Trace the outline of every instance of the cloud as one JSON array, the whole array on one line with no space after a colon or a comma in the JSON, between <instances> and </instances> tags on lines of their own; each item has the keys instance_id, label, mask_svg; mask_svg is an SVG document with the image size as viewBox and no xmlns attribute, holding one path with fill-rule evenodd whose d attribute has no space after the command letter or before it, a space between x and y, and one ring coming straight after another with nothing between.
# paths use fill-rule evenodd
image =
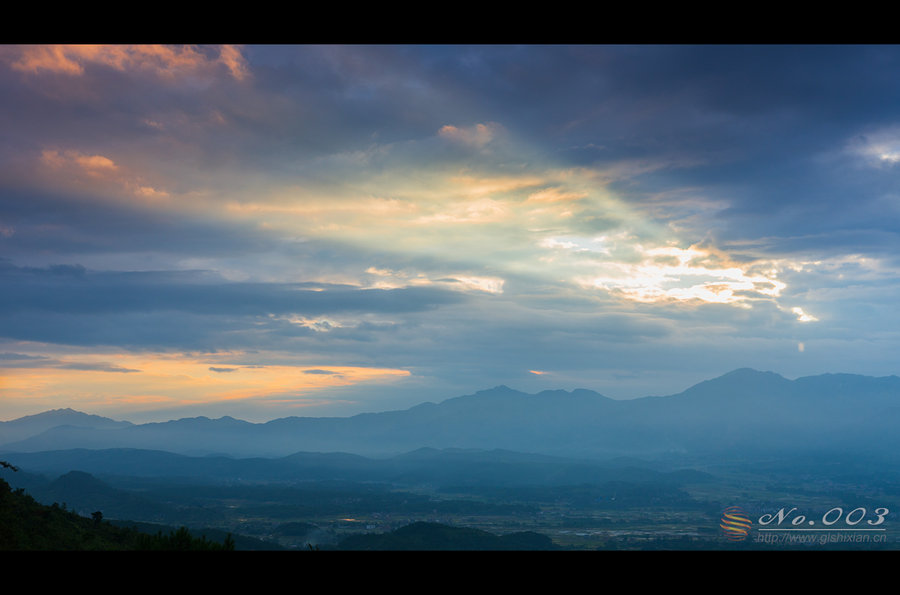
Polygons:
<instances>
[{"instance_id":1,"label":"cloud","mask_svg":"<svg viewBox=\"0 0 900 595\"><path fill-rule=\"evenodd\" d=\"M100 363L76 363L68 363L57 366L58 368L63 369L89 371L96 371L120 373L133 373L140 372L141 370L123 367L115 365Z\"/></svg>"},{"instance_id":2,"label":"cloud","mask_svg":"<svg viewBox=\"0 0 900 595\"><path fill-rule=\"evenodd\" d=\"M777 269L765 263L739 263L732 260L723 252L694 245L686 249L676 247L638 248L640 262L613 262L597 263L596 267L603 273L583 276L577 282L583 286L603 289L629 300L648 303L670 301L688 301L727 304L748 307L756 300L777 300L787 285L777 278Z\"/></svg>"},{"instance_id":3,"label":"cloud","mask_svg":"<svg viewBox=\"0 0 900 595\"><path fill-rule=\"evenodd\" d=\"M579 192L567 191L558 187L550 187L533 193L528 196L528 201L533 202L547 202L551 203L577 201L587 197L589 195L585 192Z\"/></svg>"},{"instance_id":4,"label":"cloud","mask_svg":"<svg viewBox=\"0 0 900 595\"><path fill-rule=\"evenodd\" d=\"M849 143L848 150L853 154L863 159L868 165L876 167L892 167L900 162L900 126L892 126L856 136Z\"/></svg>"},{"instance_id":5,"label":"cloud","mask_svg":"<svg viewBox=\"0 0 900 595\"><path fill-rule=\"evenodd\" d=\"M332 319L337 316L423 312L464 300L459 292L435 287L410 287L391 289L369 289L319 285L311 289L303 283L263 283L229 282L215 275L194 271L170 272L88 272L82 267L19 267L0 261L0 282L5 287L0 297L0 335L14 339L73 344L151 345L172 347L209 348L222 341L237 346L289 331L320 332L341 328L342 324Z\"/></svg>"},{"instance_id":6,"label":"cloud","mask_svg":"<svg viewBox=\"0 0 900 595\"><path fill-rule=\"evenodd\" d=\"M84 361L84 355L77 361L73 361L67 356L56 358L44 355L40 355L13 353L0 353L0 367L13 368L53 368L61 370L92 371L118 373L135 373L141 370L129 368L103 361Z\"/></svg>"},{"instance_id":7,"label":"cloud","mask_svg":"<svg viewBox=\"0 0 900 595\"><path fill-rule=\"evenodd\" d=\"M414 272L406 270L396 271L389 269L380 269L374 266L366 269L366 273L376 278L367 286L382 289L416 286L434 286L457 291L476 291L497 294L502 294L505 280L499 277L475 275L464 273L449 273L441 277L433 278L424 272Z\"/></svg>"},{"instance_id":8,"label":"cloud","mask_svg":"<svg viewBox=\"0 0 900 595\"><path fill-rule=\"evenodd\" d=\"M819 319L807 313L800 307L794 307L790 310L797 316L797 320L801 322L811 322L818 321Z\"/></svg>"},{"instance_id":9,"label":"cloud","mask_svg":"<svg viewBox=\"0 0 900 595\"><path fill-rule=\"evenodd\" d=\"M438 288L413 287L393 289L352 289L348 288L308 289L303 284L227 282L200 272L84 272L84 268L75 268L82 278L77 284L61 277L51 268L32 268L9 265L0 271L6 290L0 298L0 308L7 313L26 311L50 311L60 313L90 313L109 314L119 312L176 311L204 314L266 315L295 313L322 314L336 312L399 312L427 310L435 306L459 301L455 294Z\"/></svg>"},{"instance_id":10,"label":"cloud","mask_svg":"<svg viewBox=\"0 0 900 595\"><path fill-rule=\"evenodd\" d=\"M307 381L338 363L408 370L423 391L472 383L465 391L509 380L542 382L532 371L553 370L553 382L602 382L649 376L654 365L700 381L699 368L748 365L795 356L799 340L807 345L806 362L851 352L859 363L896 352L883 327L897 298L899 208L895 189L900 138L891 104L899 82L882 74L900 62L900 52L891 47L507 46L6 46L0 49L0 254L0 331L9 353L27 353L21 340L76 347L47 361L92 365L96 370L54 370L109 383L146 374L139 360L81 359L79 351L266 351ZM236 382L253 360L221 357L180 369L199 383ZM133 391L129 400L152 402L163 393ZM877 335L880 349L847 347ZM142 373L111 374L114 366Z\"/></svg>"},{"instance_id":11,"label":"cloud","mask_svg":"<svg viewBox=\"0 0 900 595\"><path fill-rule=\"evenodd\" d=\"M486 123L480 123L473 126L460 128L449 124L442 126L438 132L439 136L446 139L476 148L482 148L493 140L498 134L502 132L502 126L495 122L490 122Z\"/></svg>"},{"instance_id":12,"label":"cloud","mask_svg":"<svg viewBox=\"0 0 900 595\"><path fill-rule=\"evenodd\" d=\"M77 59L69 57L71 49L60 45L38 46L27 47L22 50L19 58L11 64L14 69L33 73L43 70L74 75L83 74L83 68Z\"/></svg>"},{"instance_id":13,"label":"cloud","mask_svg":"<svg viewBox=\"0 0 900 595\"><path fill-rule=\"evenodd\" d=\"M475 290L485 292L491 294L502 294L505 280L497 277L469 276L460 276L447 280L449 287L458 286L466 290Z\"/></svg>"},{"instance_id":14,"label":"cloud","mask_svg":"<svg viewBox=\"0 0 900 595\"><path fill-rule=\"evenodd\" d=\"M149 71L162 78L170 79L199 74L210 74L215 65L222 64L234 79L241 80L246 79L249 73L246 61L238 47L226 45L219 48L217 57L212 55L214 50L189 46L137 45L32 45L19 48L19 57L10 63L13 69L32 74L47 72L74 76L83 75L87 67L98 65L120 71Z\"/></svg>"},{"instance_id":15,"label":"cloud","mask_svg":"<svg viewBox=\"0 0 900 595\"><path fill-rule=\"evenodd\" d=\"M170 197L170 193L164 190L160 190L149 186L139 186L134 190L135 194L142 197L151 198L166 198Z\"/></svg>"},{"instance_id":16,"label":"cloud","mask_svg":"<svg viewBox=\"0 0 900 595\"><path fill-rule=\"evenodd\" d=\"M8 361L9 362L33 362L34 360L43 361L50 361L49 357L41 355L36 355L4 352L0 352L0 362Z\"/></svg>"},{"instance_id":17,"label":"cloud","mask_svg":"<svg viewBox=\"0 0 900 595\"><path fill-rule=\"evenodd\" d=\"M102 155L88 155L75 150L68 150L61 153L57 150L46 149L41 152L40 160L44 164L55 169L59 169L76 167L91 175L102 175L106 172L115 172L118 168L115 162L111 159Z\"/></svg>"},{"instance_id":18,"label":"cloud","mask_svg":"<svg viewBox=\"0 0 900 595\"><path fill-rule=\"evenodd\" d=\"M224 64L235 79L240 80L246 79L249 75L249 67L245 58L241 53L240 49L232 45L225 45L221 47L219 61Z\"/></svg>"},{"instance_id":19,"label":"cloud","mask_svg":"<svg viewBox=\"0 0 900 595\"><path fill-rule=\"evenodd\" d=\"M75 149L60 150L56 149L42 149L38 162L42 167L37 173L40 177L41 185L66 193L79 190L88 192L89 200L95 200L97 194L105 195L107 200L120 201L123 193L127 196L149 199L166 199L170 197L170 192L148 185L142 175L130 168L122 167L111 158L100 154L88 154Z\"/></svg>"}]
</instances>

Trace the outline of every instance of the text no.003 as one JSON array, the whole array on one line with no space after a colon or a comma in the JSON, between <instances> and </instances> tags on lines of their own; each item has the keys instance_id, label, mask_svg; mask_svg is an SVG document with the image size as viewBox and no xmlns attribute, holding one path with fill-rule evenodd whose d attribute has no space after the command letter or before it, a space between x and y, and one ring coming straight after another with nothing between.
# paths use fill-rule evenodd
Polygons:
<instances>
[{"instance_id":1,"label":"text no.003","mask_svg":"<svg viewBox=\"0 0 900 595\"><path fill-rule=\"evenodd\" d=\"M799 514L791 516L798 508L792 508L786 511L783 507L776 513L762 515L758 521L760 525L767 526L774 522L776 527L781 526L784 521L789 521L790 525L796 527L803 525L813 526L819 522L827 527L831 528L843 518L844 524L855 529L864 519L864 525L877 526L882 524L889 513L889 509L883 507L875 509L870 517L866 518L868 513L866 508L860 507L853 509L845 515L843 509L839 507L834 507L823 514L820 520L807 520L807 516Z\"/></svg>"}]
</instances>

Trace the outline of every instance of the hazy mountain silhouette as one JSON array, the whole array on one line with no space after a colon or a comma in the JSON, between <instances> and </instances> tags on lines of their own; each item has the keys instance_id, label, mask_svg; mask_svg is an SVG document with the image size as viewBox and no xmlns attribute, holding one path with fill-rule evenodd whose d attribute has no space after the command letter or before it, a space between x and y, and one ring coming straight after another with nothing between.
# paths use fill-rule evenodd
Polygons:
<instances>
[{"instance_id":1,"label":"hazy mountain silhouette","mask_svg":"<svg viewBox=\"0 0 900 595\"><path fill-rule=\"evenodd\" d=\"M296 453L287 457L269 458L192 457L159 451L132 449L91 450L81 449L14 454L17 465L33 474L58 475L76 469L101 477L125 476L163 479L175 482L205 483L318 481L383 482L414 485L420 484L465 486L483 484L499 486L534 485L560 485L617 481L679 484L686 481L701 482L709 477L699 472L666 472L651 469L638 463L622 466L595 461L501 451L425 448L386 459L377 459L342 453ZM40 493L46 488L47 480L30 484ZM0 472L0 476L18 484L18 476Z\"/></svg>"},{"instance_id":2,"label":"hazy mountain silhouette","mask_svg":"<svg viewBox=\"0 0 900 595\"><path fill-rule=\"evenodd\" d=\"M47 430L64 426L95 429L117 429L132 426L131 422L114 420L100 416L87 414L68 408L52 410L0 423L0 443L16 441L39 434Z\"/></svg>"},{"instance_id":3,"label":"hazy mountain silhouette","mask_svg":"<svg viewBox=\"0 0 900 595\"><path fill-rule=\"evenodd\" d=\"M298 452L342 452L385 457L421 448L502 450L581 457L654 456L666 453L718 453L777 452L785 450L856 449L888 453L900 445L895 429L900 418L900 377L876 378L845 374L832 374L788 380L772 372L739 369L671 396L616 401L589 390L555 391L527 394L502 386L436 403L424 403L405 410L363 414L342 418L287 417L259 424L224 417L217 419L202 417L139 425L109 423L50 427L33 424L34 433L25 438L26 418L5 423L0 429L0 450L24 452L79 448L133 448L163 450L185 454L279 457Z\"/></svg>"}]
</instances>

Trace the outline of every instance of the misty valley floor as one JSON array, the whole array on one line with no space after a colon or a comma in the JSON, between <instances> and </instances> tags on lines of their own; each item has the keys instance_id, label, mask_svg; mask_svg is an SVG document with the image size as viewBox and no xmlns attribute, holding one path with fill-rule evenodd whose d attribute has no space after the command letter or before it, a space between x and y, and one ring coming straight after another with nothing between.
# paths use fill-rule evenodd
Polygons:
<instances>
[{"instance_id":1,"label":"misty valley floor","mask_svg":"<svg viewBox=\"0 0 900 595\"><path fill-rule=\"evenodd\" d=\"M877 378L832 374L788 380L774 373L740 369L672 396L616 401L590 391L546 391L532 396L504 386L405 410L338 418L285 418L257 424L230 418L185 418L162 423L130 424L63 409L0 423L0 456L21 471L0 470L4 480L46 503L62 503L88 517L99 510L106 519L234 533L239 547L267 549L343 548L351 536L369 535L373 538L352 541L355 547L441 546L430 541L404 542L403 528L420 521L507 536L530 531L549 538L508 542L530 547L573 549L899 549L895 518L900 510L900 400L900 377Z\"/></svg>"},{"instance_id":2,"label":"misty valley floor","mask_svg":"<svg viewBox=\"0 0 900 595\"><path fill-rule=\"evenodd\" d=\"M286 483L268 482L204 482L174 478L142 478L69 472L54 479L37 475L4 472L11 485L28 485L28 491L43 503L60 502L86 516L101 509L105 519L188 527L199 532L215 530L239 536L238 549L342 549L342 541L352 535L388 533L419 521L482 530L498 536L530 531L549 537L553 548L569 550L625 549L649 550L790 549L900 549L900 543L891 515L900 509L896 474L837 474L805 464L734 463L702 470L670 472L638 479L634 467L621 467L618 479L577 485L448 485L324 480ZM738 505L752 521L748 534L742 540L730 541L720 527L724 509ZM787 531L763 533L759 518L781 510L788 514L779 526ZM791 523L802 514L802 524Z\"/></svg>"}]
</instances>

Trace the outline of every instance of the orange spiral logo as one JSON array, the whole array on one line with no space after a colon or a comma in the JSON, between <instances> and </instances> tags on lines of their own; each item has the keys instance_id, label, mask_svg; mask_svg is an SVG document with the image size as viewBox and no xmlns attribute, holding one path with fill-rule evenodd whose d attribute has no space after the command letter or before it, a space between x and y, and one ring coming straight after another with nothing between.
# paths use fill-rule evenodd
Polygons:
<instances>
[{"instance_id":1,"label":"orange spiral logo","mask_svg":"<svg viewBox=\"0 0 900 595\"><path fill-rule=\"evenodd\" d=\"M749 517L740 507L733 506L726 509L723 513L720 523L720 527L727 538L732 541L742 541L748 536L752 523Z\"/></svg>"}]
</instances>

